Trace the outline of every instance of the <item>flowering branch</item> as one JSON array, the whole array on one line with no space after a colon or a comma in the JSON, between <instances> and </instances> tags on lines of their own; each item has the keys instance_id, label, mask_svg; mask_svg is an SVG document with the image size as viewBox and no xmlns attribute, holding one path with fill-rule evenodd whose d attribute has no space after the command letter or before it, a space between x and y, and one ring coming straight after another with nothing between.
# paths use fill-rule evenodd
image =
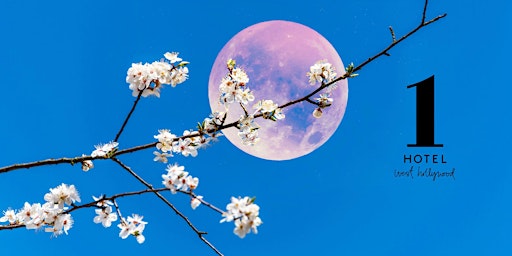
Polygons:
<instances>
[{"instance_id":1,"label":"flowering branch","mask_svg":"<svg viewBox=\"0 0 512 256\"><path fill-rule=\"evenodd\" d=\"M138 195L150 193L157 193L162 192L170 190L164 186L163 188L147 189L143 190L120 193L114 195L109 197L103 196L87 203L79 205L74 205L70 208L62 212L62 214L66 214L74 212L74 211L86 208L99 208L98 203L105 201L109 201L116 202L116 199ZM224 212L214 205L206 201L200 196L198 196L194 193L190 191L178 190L180 193L191 196L191 197L196 198L204 205L219 213L219 214L223 214ZM7 225L0 225L0 230L8 230L26 227L26 224L11 224Z\"/></svg>"},{"instance_id":2,"label":"flowering branch","mask_svg":"<svg viewBox=\"0 0 512 256\"><path fill-rule=\"evenodd\" d=\"M311 85L320 84L318 88L301 98L279 105L270 100L260 100L253 106L254 112L250 113L247 104L255 98L247 85L249 78L243 69L236 67L235 60L228 60L227 65L229 73L222 81L219 87L221 93L220 100L227 109L231 103L238 102L245 115L236 121L225 124L227 113L214 113L198 125L198 131L184 131L183 135L177 136L166 130L159 130L159 134L153 137L159 141L124 149L118 150L118 141L141 98L153 95L159 98L162 85L169 84L173 87L185 81L188 77L187 62L178 57L178 53L165 53L165 60L148 64L135 63L130 67L126 78L133 95L136 99L113 141L95 146L95 150L88 156L84 155L70 158L49 159L0 167L0 174L15 170L47 165L81 163L83 171L87 171L94 167L92 160L102 160L109 159L116 163L148 189L117 194L113 196L96 198L87 204L75 205L80 199L73 185L62 184L45 195L45 204L25 204L24 208L17 213L13 210L4 211L4 216L0 218L0 222L9 222L9 225L0 226L0 231L19 228L37 229L44 226L46 232L52 232L55 236L68 232L73 222L70 213L81 208L95 207L98 215L94 219L95 224L101 222L104 227L108 227L119 217L121 223L117 226L121 229L119 236L123 239L131 235L135 236L138 242L142 243L145 239L142 233L147 223L137 214L124 218L117 203L118 198L149 193L153 193L176 213L198 236L208 246L218 255L223 254L204 237L207 233L196 228L189 219L160 193L168 189L174 194L178 192L191 196L191 206L193 210L201 204L205 205L223 216L222 222L234 222L235 226L234 233L242 238L250 232L257 233L257 227L262 224L259 214L259 206L254 203L254 198L244 197L232 198L225 211L205 201L202 196L193 193L199 182L198 178L190 176L181 165L168 165L167 174L162 175L164 188L155 188L116 157L121 155L155 147L159 150L154 152L156 161L167 163L167 157L173 156L172 153L179 153L185 156L197 156L197 150L217 138L222 130L234 127L239 129L238 134L245 145L253 145L259 140L258 133L259 126L253 120L257 118L269 119L275 121L285 118L282 109L305 101L318 107L312 114L317 118L321 116L323 108L329 107L333 100L328 95L338 81L357 76L356 72L383 55L390 56L388 51L426 26L446 17L446 13L426 21L426 15L428 0L426 0L423 9L421 21L419 25L398 39L393 28L389 27L392 41L389 45L375 55L355 67L352 63L347 66L344 74L338 77L333 66L325 61L316 62L307 74ZM311 97L324 90L328 91L315 99ZM115 209L113 213L112 204Z\"/></svg>"},{"instance_id":3,"label":"flowering branch","mask_svg":"<svg viewBox=\"0 0 512 256\"><path fill-rule=\"evenodd\" d=\"M325 84L323 84L318 88L307 95L301 98L287 103L278 107L285 108L303 101L307 101L311 97L317 93L341 80L349 78L356 73L354 72L361 70L365 66L383 55L391 56L388 51L403 41L417 32L424 27L437 21L443 18L448 14L445 13L425 22L426 17L426 13L428 2L428 0L426 0L423 10L421 23L415 28L397 40L396 39L394 32L390 26L393 41L385 48L375 55L369 58L365 61L357 66L349 65L347 72L343 75Z\"/></svg>"},{"instance_id":4,"label":"flowering branch","mask_svg":"<svg viewBox=\"0 0 512 256\"><path fill-rule=\"evenodd\" d=\"M120 166L148 188L148 190L152 192L168 206L180 217L184 220L191 229L198 235L200 239L219 255L224 255L207 240L204 236L208 232L201 231L195 227L189 219L182 213L169 201L150 184L141 177L136 173L128 166L123 163L117 158L114 157L110 159Z\"/></svg>"},{"instance_id":5,"label":"flowering branch","mask_svg":"<svg viewBox=\"0 0 512 256\"><path fill-rule=\"evenodd\" d=\"M425 22L428 0L425 3L423 10L421 23L415 28L397 40L393 40L392 43L375 55L358 65L353 67L350 71L339 77L329 82L322 85L304 97L294 100L279 106L282 109L304 101L310 102L314 104L318 104L310 99L312 96L330 86L344 79L348 78L356 72L360 70L365 66L383 55L389 55L388 51L426 26L446 17L446 13L438 16ZM39 166L60 164L67 163L72 165L87 160L100 160L105 158L94 158L90 156L80 156L82 157L51 159L49 159L26 163L18 164L2 167L0 169L0 174L19 169L26 169ZM117 151L113 156L117 156L142 150L154 147L158 143L155 142L137 146ZM219 131L236 126L239 124L238 120L230 123L221 125L216 129ZM195 137L199 136L199 134L191 134L174 138L174 142L180 139ZM136 100L122 127L125 126L138 101ZM264 115L261 113L254 115L254 118L258 118ZM123 129L120 129L115 141L118 139Z\"/></svg>"}]
</instances>

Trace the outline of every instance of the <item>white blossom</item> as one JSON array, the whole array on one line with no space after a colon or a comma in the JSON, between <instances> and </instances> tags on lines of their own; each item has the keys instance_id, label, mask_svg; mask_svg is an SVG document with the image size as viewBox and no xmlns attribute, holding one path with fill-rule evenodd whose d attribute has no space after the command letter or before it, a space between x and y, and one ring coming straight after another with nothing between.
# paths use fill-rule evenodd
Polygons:
<instances>
[{"instance_id":1,"label":"white blossom","mask_svg":"<svg viewBox=\"0 0 512 256\"><path fill-rule=\"evenodd\" d=\"M156 161L164 163L167 163L168 161L167 157L171 157L174 156L170 153L164 152L166 153L161 153L157 151L154 151L153 153L155 156L153 160Z\"/></svg>"},{"instance_id":2,"label":"white blossom","mask_svg":"<svg viewBox=\"0 0 512 256\"><path fill-rule=\"evenodd\" d=\"M320 94L320 97L315 99L319 105L320 108L324 108L330 106L332 104L333 100L328 93L323 93L325 94Z\"/></svg>"},{"instance_id":3,"label":"white blossom","mask_svg":"<svg viewBox=\"0 0 512 256\"><path fill-rule=\"evenodd\" d=\"M12 209L7 209L9 210L4 211L4 216L0 218L0 222L9 222L9 224L15 224L17 220L16 211Z\"/></svg>"},{"instance_id":4,"label":"white blossom","mask_svg":"<svg viewBox=\"0 0 512 256\"><path fill-rule=\"evenodd\" d=\"M335 67L330 63L325 60L320 60L310 67L310 71L306 73L309 79L309 84L314 85L318 82L323 83L321 84L326 84L330 82L336 78L337 74L335 71Z\"/></svg>"},{"instance_id":5,"label":"white blossom","mask_svg":"<svg viewBox=\"0 0 512 256\"><path fill-rule=\"evenodd\" d=\"M201 203L201 200L199 200L203 198L203 196L196 196L191 199L191 207L194 211Z\"/></svg>"},{"instance_id":6,"label":"white blossom","mask_svg":"<svg viewBox=\"0 0 512 256\"><path fill-rule=\"evenodd\" d=\"M238 90L236 95L235 97L236 101L246 105L247 104L251 101L254 101L255 98L251 90L249 89L242 89Z\"/></svg>"},{"instance_id":7,"label":"white blossom","mask_svg":"<svg viewBox=\"0 0 512 256\"><path fill-rule=\"evenodd\" d=\"M105 228L110 227L112 222L117 220L118 216L117 215L113 210L111 206L106 206L104 207L99 209L95 209L95 211L97 215L93 218L94 223L101 223Z\"/></svg>"},{"instance_id":8,"label":"white blossom","mask_svg":"<svg viewBox=\"0 0 512 256\"><path fill-rule=\"evenodd\" d=\"M17 215L19 220L24 223L27 223L38 216L41 212L41 206L39 203L31 204L27 202L25 202L24 207L19 211Z\"/></svg>"},{"instance_id":9,"label":"white blossom","mask_svg":"<svg viewBox=\"0 0 512 256\"><path fill-rule=\"evenodd\" d=\"M279 105L275 103L271 100L259 100L252 108L256 110L255 115L258 111L259 112L263 115L263 118L270 119L274 121L278 120L286 118L284 117L286 116L282 113L282 109L277 106Z\"/></svg>"},{"instance_id":10,"label":"white blossom","mask_svg":"<svg viewBox=\"0 0 512 256\"><path fill-rule=\"evenodd\" d=\"M177 136L169 132L171 131L166 129L160 129L162 130L158 130L159 134L154 136L154 138L158 140L158 143L156 145L157 149L165 153L166 152L171 152L172 150L174 140Z\"/></svg>"},{"instance_id":11,"label":"white blossom","mask_svg":"<svg viewBox=\"0 0 512 256\"><path fill-rule=\"evenodd\" d=\"M93 200L97 202L96 206L97 205L99 207L103 207L112 206L113 204L114 203L109 200L105 200L104 197L104 195L102 195L99 197L92 196Z\"/></svg>"},{"instance_id":12,"label":"white blossom","mask_svg":"<svg viewBox=\"0 0 512 256\"><path fill-rule=\"evenodd\" d=\"M95 150L91 153L91 157L103 157L107 158L111 152L116 151L119 144L120 143L113 141L109 142L108 143L95 145Z\"/></svg>"},{"instance_id":13,"label":"white blossom","mask_svg":"<svg viewBox=\"0 0 512 256\"><path fill-rule=\"evenodd\" d=\"M57 205L57 208L62 209L64 208L64 204L68 205L72 205L75 202L80 202L80 198L78 192L75 187L74 185L67 186L69 185L63 183L62 184L58 186L55 188L51 188L49 193L45 194L44 198L46 202L56 205Z\"/></svg>"},{"instance_id":14,"label":"white blossom","mask_svg":"<svg viewBox=\"0 0 512 256\"><path fill-rule=\"evenodd\" d=\"M126 239L131 233L132 229L133 231L135 227L135 225L127 223L123 220L120 224L116 225L122 230L120 230L119 237L123 238L121 239Z\"/></svg>"},{"instance_id":15,"label":"white blossom","mask_svg":"<svg viewBox=\"0 0 512 256\"><path fill-rule=\"evenodd\" d=\"M183 59L178 57L179 53L177 52L166 52L164 55L165 58L171 62L169 63L173 63L177 62L182 61L182 60Z\"/></svg>"},{"instance_id":16,"label":"white blossom","mask_svg":"<svg viewBox=\"0 0 512 256\"><path fill-rule=\"evenodd\" d=\"M193 143L191 138L187 138L183 139L180 138L173 146L173 152L177 153L181 153L182 155L186 157L190 155L194 157L197 156L198 152L197 151L196 144Z\"/></svg>"}]
</instances>

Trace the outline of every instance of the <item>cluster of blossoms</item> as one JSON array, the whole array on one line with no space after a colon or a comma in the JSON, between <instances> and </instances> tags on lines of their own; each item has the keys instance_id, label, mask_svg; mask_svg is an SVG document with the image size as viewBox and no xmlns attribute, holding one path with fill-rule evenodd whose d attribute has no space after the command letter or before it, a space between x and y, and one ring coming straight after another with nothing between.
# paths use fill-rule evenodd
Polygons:
<instances>
[{"instance_id":1,"label":"cluster of blossoms","mask_svg":"<svg viewBox=\"0 0 512 256\"><path fill-rule=\"evenodd\" d=\"M227 68L229 72L222 80L219 86L220 96L220 102L228 109L229 105L234 102L239 102L245 113L245 115L240 116L237 126L239 130L238 135L241 138L244 145L253 145L259 141L258 130L260 128L258 124L254 122L254 116L259 113L263 118L275 121L284 118L285 116L280 108L271 100L259 100L252 108L256 110L253 114L249 114L245 106L250 102L254 101L255 98L251 90L245 85L249 82L249 78L243 69L236 67L236 61L230 58L227 62ZM209 121L213 124L213 128L218 127L220 119L218 119L214 122Z\"/></svg>"},{"instance_id":2,"label":"cluster of blossoms","mask_svg":"<svg viewBox=\"0 0 512 256\"><path fill-rule=\"evenodd\" d=\"M238 130L239 128L238 136L241 138L244 145L251 145L251 146L255 144L260 140L258 134L259 125L254 121L254 116L252 115L248 115L250 116L241 116L241 117L238 121Z\"/></svg>"},{"instance_id":3,"label":"cluster of blossoms","mask_svg":"<svg viewBox=\"0 0 512 256\"><path fill-rule=\"evenodd\" d=\"M163 180L162 184L167 188L174 194L179 190L185 192L192 191L197 188L199 182L199 178L190 176L188 172L184 171L184 166L180 166L176 164L172 165L168 165L166 169L167 173L162 175Z\"/></svg>"},{"instance_id":4,"label":"cluster of blossoms","mask_svg":"<svg viewBox=\"0 0 512 256\"><path fill-rule=\"evenodd\" d=\"M121 219L121 223L117 225L121 230L118 236L125 240L130 235L134 236L139 244L144 243L145 239L144 235L142 234L147 223L148 222L142 221L143 218L144 217L136 214L132 214L132 216L129 216L127 219L123 218Z\"/></svg>"},{"instance_id":5,"label":"cluster of blossoms","mask_svg":"<svg viewBox=\"0 0 512 256\"><path fill-rule=\"evenodd\" d=\"M320 82L322 86L331 82L335 79L337 75L335 67L330 63L325 60L320 60L310 67L310 71L306 73L308 75L310 85L314 85L318 82ZM332 105L333 100L330 96L331 91L336 88L336 82L327 87L327 93L322 94L317 98L315 99L318 106L313 113L314 118L320 118L324 112L321 110ZM353 69L353 64L352 63L347 69L347 72L351 66ZM349 77L351 77L358 75L354 74ZM352 69L349 70L352 71Z\"/></svg>"},{"instance_id":6,"label":"cluster of blossoms","mask_svg":"<svg viewBox=\"0 0 512 256\"><path fill-rule=\"evenodd\" d=\"M254 203L255 198L243 197L245 198L240 198L231 197L231 203L226 206L227 211L222 214L224 218L219 222L230 222L234 220L234 226L235 224L234 233L241 238L244 238L246 234L250 233L251 231L256 234L258 233L257 227L263 223L259 216L259 206Z\"/></svg>"},{"instance_id":7,"label":"cluster of blossoms","mask_svg":"<svg viewBox=\"0 0 512 256\"><path fill-rule=\"evenodd\" d=\"M73 226L73 220L70 214L65 211L75 202L80 202L79 194L73 185L69 186L65 184L61 184L55 188L51 188L49 193L45 194L44 199L46 201L44 204L36 203L32 204L25 202L24 207L19 210L13 210L11 209L4 211L4 216L0 218L0 222L9 222L9 225L23 225L28 229L33 229L37 230L44 227L45 232L51 232L55 237L64 233L68 234L68 230Z\"/></svg>"},{"instance_id":8,"label":"cluster of blossoms","mask_svg":"<svg viewBox=\"0 0 512 256\"><path fill-rule=\"evenodd\" d=\"M199 178L190 176L188 172L184 171L184 166L180 166L176 164L172 165L168 165L167 170L166 168L167 174L162 175L163 180L162 184L171 191L171 193L175 194L179 191L186 192L192 192L197 188L199 183ZM194 210L201 204L202 196L193 196L190 203L192 208Z\"/></svg>"},{"instance_id":9,"label":"cluster of blossoms","mask_svg":"<svg viewBox=\"0 0 512 256\"><path fill-rule=\"evenodd\" d=\"M258 124L254 121L254 115L260 113L264 119L269 119L275 121L286 118L280 107L271 100L260 100L252 107L256 111L251 115L242 116L238 121L238 126L237 126L239 130L238 135L241 138L244 145L253 145L259 141L258 130L260 128Z\"/></svg>"},{"instance_id":10,"label":"cluster of blossoms","mask_svg":"<svg viewBox=\"0 0 512 256\"><path fill-rule=\"evenodd\" d=\"M172 157L174 153L179 153L186 157L191 156L195 157L198 153L198 149L205 147L212 141L215 141L218 137L223 135L218 129L223 123L226 114L223 112L217 112L204 119L203 123L198 123L198 127L199 131L187 130L184 131L181 137L178 137L167 129L162 129L158 130L159 134L153 136L158 140L156 147L159 151L152 152L155 156L154 161L166 163L168 162L168 157Z\"/></svg>"},{"instance_id":11,"label":"cluster of blossoms","mask_svg":"<svg viewBox=\"0 0 512 256\"><path fill-rule=\"evenodd\" d=\"M198 154L197 150L203 145L199 139L198 140L199 134L197 131L190 131L188 130L184 131L183 136L189 136L191 137L179 138L174 134L170 133L170 130L166 129L161 129L158 134L153 137L159 141L156 145L157 149L162 152L154 151L153 153L155 156L154 161L159 161L164 163L168 162L168 157L173 157L172 153L179 153L186 157L190 155L194 157Z\"/></svg>"},{"instance_id":12,"label":"cluster of blossoms","mask_svg":"<svg viewBox=\"0 0 512 256\"><path fill-rule=\"evenodd\" d=\"M336 70L334 66L330 63L325 60L319 60L321 61L317 61L314 65L310 67L310 71L306 73L309 79L309 84L314 85L318 82L319 82L323 84L326 84L330 82L336 78L337 74L335 71ZM335 88L331 86L330 88L334 89Z\"/></svg>"},{"instance_id":13,"label":"cluster of blossoms","mask_svg":"<svg viewBox=\"0 0 512 256\"><path fill-rule=\"evenodd\" d=\"M116 226L120 229L119 238L126 239L130 235L135 237L138 243L142 243L146 240L142 233L144 229L147 222L141 221L143 217L136 214L131 214L133 215L126 219L121 217L121 222ZM97 197L93 196L92 198L96 203L97 209L95 209L97 216L94 217L93 222L98 224L101 223L103 227L107 228L111 226L113 222L117 221L118 217L117 213L113 209L114 202L104 199L104 196Z\"/></svg>"},{"instance_id":14,"label":"cluster of blossoms","mask_svg":"<svg viewBox=\"0 0 512 256\"><path fill-rule=\"evenodd\" d=\"M148 63L143 64L141 63L133 63L127 72L126 82L129 83L129 87L132 91L132 96L138 96L141 91L143 96L146 97L150 95L160 96L160 89L162 85L169 84L174 87L178 84L183 83L188 77L188 68L185 66L190 63L178 57L178 52L168 52L164 54L165 60L157 61L150 64Z\"/></svg>"},{"instance_id":15,"label":"cluster of blossoms","mask_svg":"<svg viewBox=\"0 0 512 256\"><path fill-rule=\"evenodd\" d=\"M220 102L228 109L229 105L234 102L238 102L245 105L249 102L255 100L254 96L249 88L247 88L247 83L249 82L249 78L243 69L236 67L236 63L233 59L229 59L227 63L229 73L223 78L219 87L220 93Z\"/></svg>"}]
</instances>

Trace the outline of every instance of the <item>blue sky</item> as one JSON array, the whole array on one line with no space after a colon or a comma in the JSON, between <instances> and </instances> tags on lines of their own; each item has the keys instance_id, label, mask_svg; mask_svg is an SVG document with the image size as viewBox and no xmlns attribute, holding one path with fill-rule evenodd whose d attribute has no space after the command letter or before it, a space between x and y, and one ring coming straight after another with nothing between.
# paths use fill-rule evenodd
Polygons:
<instances>
[{"instance_id":1,"label":"blue sky","mask_svg":"<svg viewBox=\"0 0 512 256\"><path fill-rule=\"evenodd\" d=\"M430 1L428 17L447 12L446 18L424 29L391 51L391 57L383 57L363 69L357 78L349 81L349 102L342 124L328 142L311 154L295 160L279 162L261 160L245 154L223 139L194 158L177 157L173 159L201 180L197 193L223 209L231 196L256 196L263 222L259 234L240 239L232 233L232 223L219 224L220 216L204 206L192 212L185 196L168 196L200 229L208 232L207 238L226 255L511 255L512 228L510 144L511 115L509 111L508 63L511 57L512 29L507 16L512 6L504 1ZM190 80L175 88L164 88L161 98L143 98L119 141L121 148L152 142L157 129L167 128L177 132L193 127L209 113L207 90L210 68L223 45L239 31L258 22L279 19L297 22L313 28L331 42L345 63L360 63L390 43L388 26L392 25L398 37L416 26L420 19L423 1L344 1L260 3L217 1L206 4L191 4L184 1L126 1L122 3L13 1L4 1L0 17L3 47L0 51L0 73L4 89L0 97L0 150L0 166L48 158L89 154L95 144L113 139L134 99L125 81L126 71L133 62L149 62L160 59L165 51L178 51L190 64ZM180 219L153 196L147 195L118 201L124 214L140 213L149 223L145 230L146 242L140 246L134 239L120 240L117 227L106 229L92 222L94 211L89 209L74 213L75 224L69 235L51 239L49 234L21 229L0 232L1 253L52 255L70 253L74 255L164 253L198 255L214 255ZM62 183L75 184L85 202L102 193L110 194L144 188L111 161L96 161L93 171L84 174L78 166L61 165L14 171L0 176L0 209L21 207L24 202L40 202L48 189ZM415 92L405 87L422 80L435 74L436 96L436 142L445 144L444 148L406 148L415 138ZM443 154L448 164L424 166L440 169L456 168L455 180L446 178L437 180L394 178L393 170L410 168L403 160L403 154ZM152 162L152 149L120 157L151 183L158 184L166 166Z\"/></svg>"}]
</instances>

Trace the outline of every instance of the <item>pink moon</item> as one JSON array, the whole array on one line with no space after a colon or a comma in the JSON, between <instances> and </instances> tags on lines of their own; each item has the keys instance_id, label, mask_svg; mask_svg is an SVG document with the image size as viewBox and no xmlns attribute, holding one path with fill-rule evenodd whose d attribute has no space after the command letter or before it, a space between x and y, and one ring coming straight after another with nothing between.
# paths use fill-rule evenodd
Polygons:
<instances>
[{"instance_id":1,"label":"pink moon","mask_svg":"<svg viewBox=\"0 0 512 256\"><path fill-rule=\"evenodd\" d=\"M250 112L257 101L270 99L279 105L301 98L316 89L319 85L310 85L306 74L314 63L320 60L326 60L334 66L339 77L345 73L343 62L334 47L322 36L311 28L294 22L276 20L255 24L241 31L228 41L216 58L211 71L209 81L209 100L212 112L225 111L224 106L219 103L219 85L222 79L227 73L226 63L228 59L234 59L238 67L242 67L249 76L248 87L252 90L256 100L249 103ZM259 118L254 120L260 126L259 133L260 141L253 146L243 145L242 141L238 136L236 128L229 128L223 131L229 141L244 152L259 158L271 160L287 160L297 158L309 154L326 142L334 133L340 124L345 112L348 96L348 85L346 80L342 80L331 94L334 101L331 106L323 110L322 118L315 118L312 114L316 106L306 102L302 102L283 109L286 119L275 121ZM243 110L237 104L231 104L226 123L230 123L239 119L243 114ZM317 98L318 94L311 98Z\"/></svg>"}]
</instances>

